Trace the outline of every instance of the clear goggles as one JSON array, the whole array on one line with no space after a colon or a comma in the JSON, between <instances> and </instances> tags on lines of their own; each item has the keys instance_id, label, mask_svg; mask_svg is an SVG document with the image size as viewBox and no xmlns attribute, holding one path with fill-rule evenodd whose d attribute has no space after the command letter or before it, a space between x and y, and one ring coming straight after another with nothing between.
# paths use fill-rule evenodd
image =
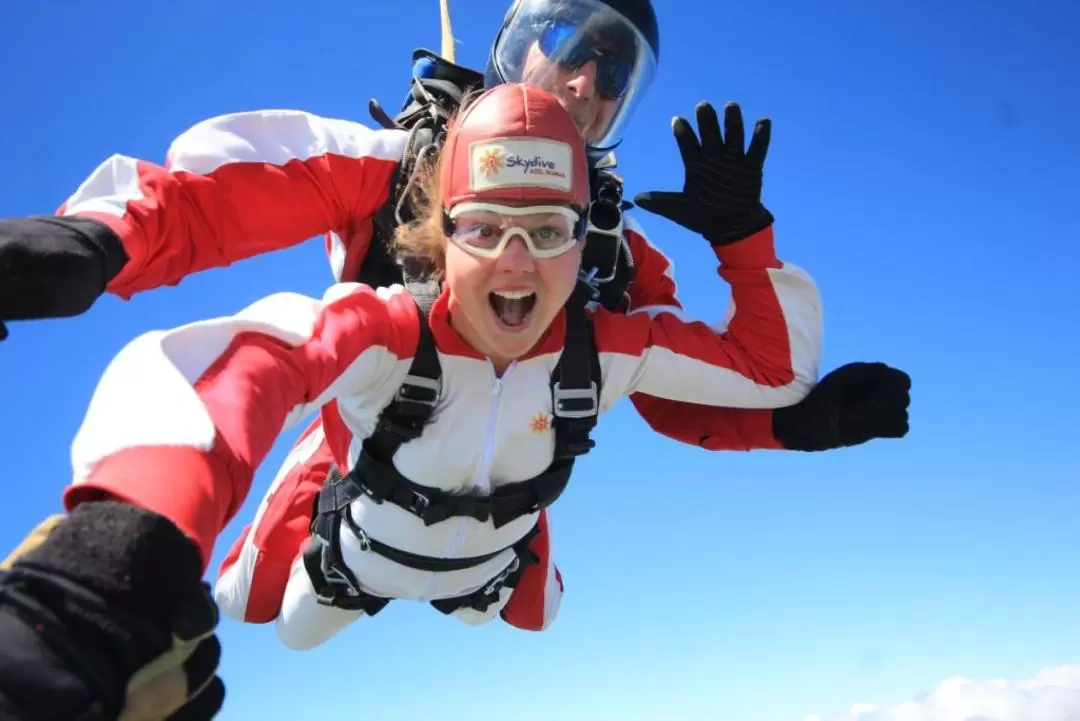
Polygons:
<instances>
[{"instance_id":1,"label":"clear goggles","mask_svg":"<svg viewBox=\"0 0 1080 721\"><path fill-rule=\"evenodd\" d=\"M496 258L504 251L512 238L520 237L534 258L543 259L558 257L575 247L584 238L587 219L570 207L556 205L514 206L481 202L467 202L456 205L444 214L444 231L455 244L471 254L486 258Z\"/></svg>"}]
</instances>

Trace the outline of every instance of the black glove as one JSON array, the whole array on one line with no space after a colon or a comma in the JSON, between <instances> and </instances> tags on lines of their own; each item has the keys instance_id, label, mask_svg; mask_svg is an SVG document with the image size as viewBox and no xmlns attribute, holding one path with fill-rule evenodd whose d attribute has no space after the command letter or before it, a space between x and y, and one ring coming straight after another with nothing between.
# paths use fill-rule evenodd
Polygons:
<instances>
[{"instance_id":1,"label":"black glove","mask_svg":"<svg viewBox=\"0 0 1080 721\"><path fill-rule=\"evenodd\" d=\"M222 650L213 632L219 616L206 584L201 581L199 553L195 545L164 517L122 502L106 501L80 504L68 517L43 526L4 564L10 568L0 576L0 719L106 721L203 721L213 718L224 701L224 684L215 674Z\"/></svg>"},{"instance_id":2,"label":"black glove","mask_svg":"<svg viewBox=\"0 0 1080 721\"><path fill-rule=\"evenodd\" d=\"M7 336L3 321L76 316L85 312L104 291L108 282L117 275L129 259L119 238L103 223L89 218L40 216L16 219L0 220L0 340Z\"/></svg>"},{"instance_id":3,"label":"black glove","mask_svg":"<svg viewBox=\"0 0 1080 721\"><path fill-rule=\"evenodd\" d=\"M903 438L909 430L908 409L910 402L911 379L907 373L880 363L855 362L842 366L823 377L804 399L795 405L775 410L773 417L773 437L788 450L818 451L858 445L875 438Z\"/></svg>"},{"instance_id":4,"label":"black glove","mask_svg":"<svg viewBox=\"0 0 1080 721\"><path fill-rule=\"evenodd\" d=\"M702 102L695 107L701 137L700 142L689 123L680 116L673 120L672 127L685 167L685 179L683 192L652 191L636 195L634 203L649 212L655 213L705 237L713 245L727 245L747 237L771 225L774 218L761 202L763 167L771 133L771 121L763 118L757 121L748 151L744 151L744 130L740 108L735 102L725 105L725 138L721 133L716 113L710 103Z\"/></svg>"}]
</instances>

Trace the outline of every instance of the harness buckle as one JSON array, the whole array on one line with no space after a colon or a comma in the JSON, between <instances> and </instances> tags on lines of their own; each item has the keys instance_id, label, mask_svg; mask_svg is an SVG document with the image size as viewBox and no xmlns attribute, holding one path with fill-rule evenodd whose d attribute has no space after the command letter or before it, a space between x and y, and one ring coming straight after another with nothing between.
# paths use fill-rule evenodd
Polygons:
<instances>
[{"instance_id":1,"label":"harness buckle","mask_svg":"<svg viewBox=\"0 0 1080 721\"><path fill-rule=\"evenodd\" d=\"M441 391L441 381L429 378L408 374L394 395L394 401L401 403L415 403L429 406L433 408L437 405Z\"/></svg>"},{"instance_id":2,"label":"harness buckle","mask_svg":"<svg viewBox=\"0 0 1080 721\"><path fill-rule=\"evenodd\" d=\"M559 381L553 385L554 415L564 418L573 419L580 419L587 418L597 415L599 398L596 381L591 381L589 388L576 388L564 389Z\"/></svg>"},{"instance_id":3,"label":"harness buckle","mask_svg":"<svg viewBox=\"0 0 1080 721\"><path fill-rule=\"evenodd\" d=\"M356 536L360 546L361 551L368 552L371 550L371 541L366 532L354 523L350 523L350 529L354 534Z\"/></svg>"},{"instance_id":4,"label":"harness buckle","mask_svg":"<svg viewBox=\"0 0 1080 721\"><path fill-rule=\"evenodd\" d=\"M421 434L424 425L431 413L437 405L441 392L441 380L409 374L404 379L387 408L388 412L380 415L377 425L378 429L393 434L406 441L412 440Z\"/></svg>"},{"instance_id":5,"label":"harness buckle","mask_svg":"<svg viewBox=\"0 0 1080 721\"><path fill-rule=\"evenodd\" d=\"M320 535L315 535L315 540L320 544L319 559L319 566L321 574L327 584L321 589L316 589L316 600L320 605L333 606L336 601L335 596L325 593L325 589L337 589L350 597L357 597L360 593L359 589L355 587L349 577L339 569L337 565L331 558L331 544Z\"/></svg>"},{"instance_id":6,"label":"harness buckle","mask_svg":"<svg viewBox=\"0 0 1080 721\"><path fill-rule=\"evenodd\" d=\"M516 556L512 562L483 588L481 595L485 597L496 597L511 575L518 570L521 564L520 559Z\"/></svg>"},{"instance_id":7,"label":"harness buckle","mask_svg":"<svg viewBox=\"0 0 1080 721\"><path fill-rule=\"evenodd\" d=\"M426 495L411 489L412 500L409 504L408 509L416 515L422 517L430 505L430 498Z\"/></svg>"},{"instance_id":8,"label":"harness buckle","mask_svg":"<svg viewBox=\"0 0 1080 721\"><path fill-rule=\"evenodd\" d=\"M607 241L611 246L610 251L611 257L609 262L604 262L607 275L600 277L601 268L599 263L591 264L591 269L586 275L586 279L589 284L595 286L604 284L613 281L618 273L619 257L623 249L623 230L621 220L615 229L606 229L595 226L590 222L587 232L587 240L593 243L591 250L595 250L601 240ZM590 259L595 261L599 251L595 251Z\"/></svg>"}]
</instances>

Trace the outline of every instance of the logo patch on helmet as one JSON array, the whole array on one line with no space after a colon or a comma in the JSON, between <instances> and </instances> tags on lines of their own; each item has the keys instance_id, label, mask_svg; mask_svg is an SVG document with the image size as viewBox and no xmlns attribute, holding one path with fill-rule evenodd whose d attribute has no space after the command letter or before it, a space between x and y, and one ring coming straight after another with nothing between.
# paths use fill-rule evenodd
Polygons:
<instances>
[{"instance_id":1,"label":"logo patch on helmet","mask_svg":"<svg viewBox=\"0 0 1080 721\"><path fill-rule=\"evenodd\" d=\"M559 141L535 138L501 139L477 142L470 144L470 191L475 192L499 188L520 187L552 188L562 191L569 191L573 183L572 173L573 153L570 145Z\"/></svg>"}]
</instances>

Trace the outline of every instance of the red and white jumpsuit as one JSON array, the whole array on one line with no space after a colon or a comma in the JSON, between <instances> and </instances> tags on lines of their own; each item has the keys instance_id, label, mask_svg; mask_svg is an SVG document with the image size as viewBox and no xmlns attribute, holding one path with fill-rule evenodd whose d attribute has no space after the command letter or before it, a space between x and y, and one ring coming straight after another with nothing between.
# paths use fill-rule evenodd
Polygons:
<instances>
[{"instance_id":1,"label":"red and white jumpsuit","mask_svg":"<svg viewBox=\"0 0 1080 721\"><path fill-rule=\"evenodd\" d=\"M354 277L370 244L372 217L384 203L406 139L405 131L372 129L355 122L325 118L297 111L261 111L226 115L197 124L173 141L165 167L117 154L101 164L59 210L60 214L87 215L107 223L121 238L130 260L107 290L126 299L137 292L176 283L191 273L297 244L315 235L325 235L332 268L338 280ZM274 482L274 491L221 567L218 596L227 615L253 622L268 622L277 616L292 560L307 538L311 501L335 458L344 459L343 439L336 446L330 428L340 412L332 401L296 444ZM644 389L631 394L632 403L655 430L677 440L714 449L774 448L770 408L797 402L801 395L755 409L725 408L660 397ZM532 549L543 561L527 568L502 616L516 626L532 629L546 628L557 610L562 581L549 558L550 539L544 531L533 540ZM670 261L651 245L629 215L626 233L638 271L630 291L631 313L680 315ZM788 342L795 366L815 380L822 338L819 317L792 324ZM203 520L209 530L221 518ZM73 491L71 502L85 496Z\"/></svg>"},{"instance_id":2,"label":"red and white jumpsuit","mask_svg":"<svg viewBox=\"0 0 1080 721\"><path fill-rule=\"evenodd\" d=\"M125 346L104 372L72 448L75 477L65 496L69 504L103 491L164 514L197 541L206 559L219 532L245 500L255 472L283 429L335 400L338 414L324 419L327 436L347 438L353 448L373 431L376 419L404 380L415 352L421 320L415 302L400 288L376 291L359 283L334 285L322 301L290 293L271 295L234 315L144 334ZM716 252L737 308L724 334L668 313L623 315L595 309L593 319L603 383L599 412L604 413L622 397L639 391L670 399L722 406L769 407L797 402L813 386L816 355L802 330L820 324L820 301L815 285L801 269L777 261L768 229ZM496 378L487 360L468 346L450 326L446 291L434 306L429 320L446 383L456 391L442 396L433 420L420 438L400 448L392 461L401 474L448 492L486 491L536 476L551 464L555 443L549 424L536 422L552 414L549 380L565 338L565 309L541 344ZM466 517L426 526L421 519L396 506L363 496L350 503L353 518L372 538L414 554L451 558L482 556L513 545L539 521L537 512L500 526ZM341 546L345 561L367 594L426 602L465 595L484 585L517 558L509 549L478 566L442 573L411 569L367 549L343 526ZM363 614L319 604L300 558L294 561L276 626L283 643L297 649L315 647ZM488 618L501 611L509 592L489 608ZM476 611L467 609L454 613L474 624ZM496 415L498 423L475 422ZM334 458L342 468L350 458Z\"/></svg>"}]
</instances>

